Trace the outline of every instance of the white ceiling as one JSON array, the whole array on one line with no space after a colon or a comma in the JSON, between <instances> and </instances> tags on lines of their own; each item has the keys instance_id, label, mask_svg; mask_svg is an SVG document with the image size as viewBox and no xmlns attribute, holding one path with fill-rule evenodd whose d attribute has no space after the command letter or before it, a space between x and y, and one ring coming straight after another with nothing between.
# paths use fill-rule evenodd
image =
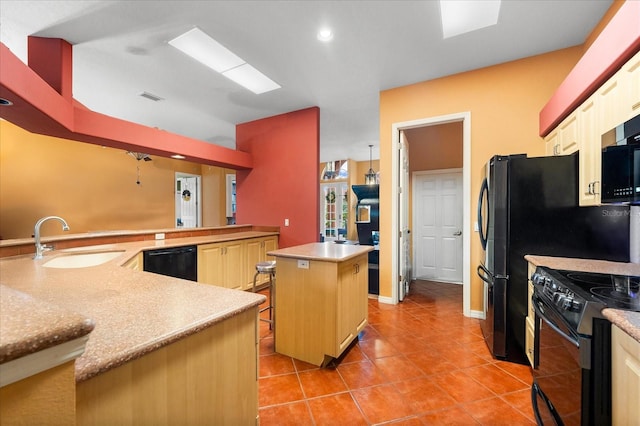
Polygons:
<instances>
[{"instance_id":1,"label":"white ceiling","mask_svg":"<svg viewBox=\"0 0 640 426\"><path fill-rule=\"evenodd\" d=\"M443 40L438 1L83 1L1 0L0 5L0 40L26 63L27 35L61 38L73 44L74 98L94 111L235 149L235 124L314 106L320 107L321 161L344 159L369 160L369 144L374 144L374 158L379 158L379 91L582 44L611 4L611 0L504 0L497 25ZM281 85L281 89L257 96L205 67L166 43L195 25ZM316 31L326 24L336 33L332 42L323 44L316 39ZM164 101L154 102L137 95L144 91L163 97Z\"/></svg>"}]
</instances>

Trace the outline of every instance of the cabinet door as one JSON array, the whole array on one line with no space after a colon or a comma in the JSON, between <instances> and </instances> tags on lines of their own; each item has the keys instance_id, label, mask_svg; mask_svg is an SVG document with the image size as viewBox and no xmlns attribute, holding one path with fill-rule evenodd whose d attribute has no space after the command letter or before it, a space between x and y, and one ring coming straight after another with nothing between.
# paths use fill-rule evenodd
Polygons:
<instances>
[{"instance_id":1,"label":"cabinet door","mask_svg":"<svg viewBox=\"0 0 640 426\"><path fill-rule=\"evenodd\" d=\"M246 253L247 265L246 270L247 272L245 289L251 290L253 285L253 280L256 272L255 265L262 261L263 255L263 243L262 239L251 239L246 241ZM257 286L265 282L264 274L259 274L256 283Z\"/></svg>"},{"instance_id":2,"label":"cabinet door","mask_svg":"<svg viewBox=\"0 0 640 426\"><path fill-rule=\"evenodd\" d=\"M559 151L558 130L554 130L553 132L548 135L545 139L545 152L546 156L551 156L558 155Z\"/></svg>"},{"instance_id":3,"label":"cabinet door","mask_svg":"<svg viewBox=\"0 0 640 426\"><path fill-rule=\"evenodd\" d=\"M601 148L601 143L597 123L596 96L592 96L579 107L578 114L578 121L580 144L579 169L579 185L578 189L579 205L584 206L598 205L600 201Z\"/></svg>"},{"instance_id":4,"label":"cabinet door","mask_svg":"<svg viewBox=\"0 0 640 426\"><path fill-rule=\"evenodd\" d=\"M558 155L567 155L577 151L578 149L578 132L577 113L573 113L562 122L559 127L559 142L558 140L559 150Z\"/></svg>"},{"instance_id":5,"label":"cabinet door","mask_svg":"<svg viewBox=\"0 0 640 426\"><path fill-rule=\"evenodd\" d=\"M617 425L636 425L640 424L640 410L638 410L638 395L640 395L640 343L627 334L615 325L612 325L612 424Z\"/></svg>"},{"instance_id":6,"label":"cabinet door","mask_svg":"<svg viewBox=\"0 0 640 426\"><path fill-rule=\"evenodd\" d=\"M135 256L127 261L123 266L130 269L134 270L139 271L143 270L143 256L142 252L140 253L139 253Z\"/></svg>"},{"instance_id":7,"label":"cabinet door","mask_svg":"<svg viewBox=\"0 0 640 426\"><path fill-rule=\"evenodd\" d=\"M268 256L266 253L273 251L278 249L278 237L276 236L270 236L272 237L268 237L264 238L264 242L263 246L264 250L264 260L268 261L272 261L276 259L272 256Z\"/></svg>"},{"instance_id":8,"label":"cabinet door","mask_svg":"<svg viewBox=\"0 0 640 426\"><path fill-rule=\"evenodd\" d=\"M224 251L222 256L224 267L224 287L241 290L244 286L246 280L245 253L246 242L238 241L224 244Z\"/></svg>"},{"instance_id":9,"label":"cabinet door","mask_svg":"<svg viewBox=\"0 0 640 426\"><path fill-rule=\"evenodd\" d=\"M223 245L216 243L217 244L198 245L198 269L197 274L199 283L209 284L213 285L224 286L224 280Z\"/></svg>"},{"instance_id":10,"label":"cabinet door","mask_svg":"<svg viewBox=\"0 0 640 426\"><path fill-rule=\"evenodd\" d=\"M353 260L345 262L340 265L338 273L339 275L337 293L337 319L336 342L337 346L336 350L339 355L367 324L368 300L368 281L367 256L361 256Z\"/></svg>"},{"instance_id":11,"label":"cabinet door","mask_svg":"<svg viewBox=\"0 0 640 426\"><path fill-rule=\"evenodd\" d=\"M598 111L597 134L600 135L614 128L623 122L626 115L623 112L623 108L625 95L624 90L620 85L625 83L623 78L621 78L622 74L614 74L596 93L598 99L596 100Z\"/></svg>"},{"instance_id":12,"label":"cabinet door","mask_svg":"<svg viewBox=\"0 0 640 426\"><path fill-rule=\"evenodd\" d=\"M624 120L625 121L634 117L640 113L640 51L634 57L625 64L622 69L623 76L621 78L625 80L622 83L623 91L627 96L623 106Z\"/></svg>"}]
</instances>

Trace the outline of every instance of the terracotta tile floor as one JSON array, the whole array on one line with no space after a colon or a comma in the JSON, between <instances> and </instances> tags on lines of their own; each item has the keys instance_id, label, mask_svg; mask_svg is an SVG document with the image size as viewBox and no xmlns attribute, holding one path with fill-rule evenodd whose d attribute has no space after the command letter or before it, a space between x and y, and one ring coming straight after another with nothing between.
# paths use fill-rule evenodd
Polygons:
<instances>
[{"instance_id":1,"label":"terracotta tile floor","mask_svg":"<svg viewBox=\"0 0 640 426\"><path fill-rule=\"evenodd\" d=\"M483 340L478 320L462 316L462 286L422 281L412 283L410 295L397 306L386 305L369 298L369 324L343 356L328 367L323 369L275 352L273 334L264 322L260 323L259 412L261 425L371 425L375 424L416 425L535 425L530 403L531 374L529 367L496 360L492 358Z\"/></svg>"}]
</instances>

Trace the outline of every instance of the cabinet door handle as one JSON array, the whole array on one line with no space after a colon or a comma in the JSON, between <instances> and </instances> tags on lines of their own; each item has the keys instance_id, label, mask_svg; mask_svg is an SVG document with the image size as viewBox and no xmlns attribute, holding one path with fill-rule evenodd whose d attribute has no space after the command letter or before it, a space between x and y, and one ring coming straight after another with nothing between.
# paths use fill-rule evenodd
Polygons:
<instances>
[{"instance_id":1,"label":"cabinet door handle","mask_svg":"<svg viewBox=\"0 0 640 426\"><path fill-rule=\"evenodd\" d=\"M600 192L596 192L596 184L599 184L599 181L594 181L593 184L592 188L593 194L594 195L598 195L599 193Z\"/></svg>"},{"instance_id":2,"label":"cabinet door handle","mask_svg":"<svg viewBox=\"0 0 640 426\"><path fill-rule=\"evenodd\" d=\"M593 193L593 188L592 190L593 183L589 183L588 185L588 189L587 190L586 195L592 195Z\"/></svg>"}]
</instances>

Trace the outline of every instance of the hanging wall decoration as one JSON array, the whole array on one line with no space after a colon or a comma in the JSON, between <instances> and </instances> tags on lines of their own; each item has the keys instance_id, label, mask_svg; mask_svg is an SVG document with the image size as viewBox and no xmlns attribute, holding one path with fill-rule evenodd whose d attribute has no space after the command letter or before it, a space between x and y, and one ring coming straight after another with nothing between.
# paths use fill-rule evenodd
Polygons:
<instances>
[{"instance_id":1,"label":"hanging wall decoration","mask_svg":"<svg viewBox=\"0 0 640 426\"><path fill-rule=\"evenodd\" d=\"M137 160L137 162L142 161L140 160L148 161L152 161L151 157L148 154L137 152L128 151L127 154L131 156ZM141 185L140 176L140 168L138 163L137 168L137 178L136 183L137 185Z\"/></svg>"}]
</instances>

